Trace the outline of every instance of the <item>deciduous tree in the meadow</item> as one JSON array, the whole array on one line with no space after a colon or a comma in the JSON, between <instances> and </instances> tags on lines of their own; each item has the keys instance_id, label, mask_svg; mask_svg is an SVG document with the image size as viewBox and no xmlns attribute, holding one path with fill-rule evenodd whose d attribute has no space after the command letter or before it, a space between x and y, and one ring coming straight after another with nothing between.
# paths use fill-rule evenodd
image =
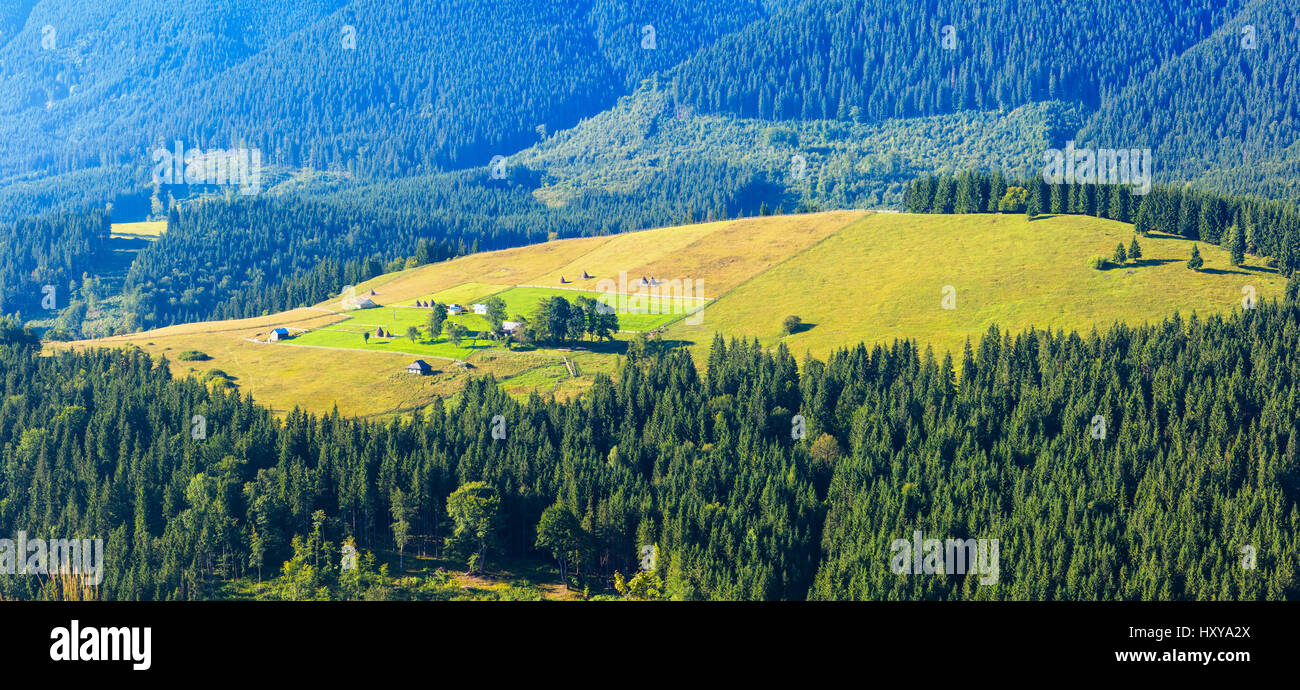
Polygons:
<instances>
[{"instance_id":1,"label":"deciduous tree in the meadow","mask_svg":"<svg viewBox=\"0 0 1300 690\"><path fill-rule=\"evenodd\" d=\"M433 307L428 319L428 325L430 329L431 338L436 339L438 335L442 333L448 315L446 305L434 302Z\"/></svg>"},{"instance_id":2,"label":"deciduous tree in the meadow","mask_svg":"<svg viewBox=\"0 0 1300 690\"><path fill-rule=\"evenodd\" d=\"M498 296L494 296L486 302L487 310L487 319L494 330L498 330L506 319L507 309L504 299Z\"/></svg>"}]
</instances>

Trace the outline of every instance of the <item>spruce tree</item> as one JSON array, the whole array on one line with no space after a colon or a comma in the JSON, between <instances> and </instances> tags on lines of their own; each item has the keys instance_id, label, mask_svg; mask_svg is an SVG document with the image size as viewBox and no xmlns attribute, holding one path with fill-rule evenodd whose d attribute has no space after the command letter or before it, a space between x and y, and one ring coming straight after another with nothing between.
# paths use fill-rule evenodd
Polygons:
<instances>
[{"instance_id":1,"label":"spruce tree","mask_svg":"<svg viewBox=\"0 0 1300 690\"><path fill-rule=\"evenodd\" d=\"M1230 258L1232 266L1239 266L1244 263L1245 247L1245 237L1239 226L1234 224L1228 231L1227 242L1227 248L1230 252Z\"/></svg>"}]
</instances>

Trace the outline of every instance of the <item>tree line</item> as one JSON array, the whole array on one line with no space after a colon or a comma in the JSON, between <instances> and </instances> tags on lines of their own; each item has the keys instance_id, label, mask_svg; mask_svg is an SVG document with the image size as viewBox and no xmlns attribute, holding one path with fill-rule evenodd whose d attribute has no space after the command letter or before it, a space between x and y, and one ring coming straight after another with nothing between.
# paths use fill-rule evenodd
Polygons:
<instances>
[{"instance_id":1,"label":"tree line","mask_svg":"<svg viewBox=\"0 0 1300 690\"><path fill-rule=\"evenodd\" d=\"M1088 183L1049 184L1040 177L1010 181L998 171L990 173L980 171L918 177L903 190L903 210L916 213L955 213L1022 212L1034 217L1039 214L1081 214L1133 223L1138 233L1163 232L1219 245L1239 256L1242 252L1262 257L1285 276L1300 268L1300 206L1294 201L1271 200L1249 195L1225 195L1183 187L1154 186L1146 195L1132 194L1132 186Z\"/></svg>"}]
</instances>

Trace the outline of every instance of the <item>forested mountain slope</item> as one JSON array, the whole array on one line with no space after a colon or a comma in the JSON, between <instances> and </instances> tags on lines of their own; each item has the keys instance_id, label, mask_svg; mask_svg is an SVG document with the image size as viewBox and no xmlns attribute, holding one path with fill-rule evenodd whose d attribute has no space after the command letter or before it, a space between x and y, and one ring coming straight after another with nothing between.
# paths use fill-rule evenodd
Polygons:
<instances>
[{"instance_id":1,"label":"forested mountain slope","mask_svg":"<svg viewBox=\"0 0 1300 690\"><path fill-rule=\"evenodd\" d=\"M1045 100L1071 100L1096 108L1108 95L1211 35L1245 4L1242 0L1134 4L1110 0L1085 3L1025 2L1017 0L935 0L901 3L888 0L815 0L719 41L675 70L681 99L706 111L773 119L850 119L866 121L954 112L963 109L999 109Z\"/></svg>"},{"instance_id":2,"label":"forested mountain slope","mask_svg":"<svg viewBox=\"0 0 1300 690\"><path fill-rule=\"evenodd\" d=\"M510 153L537 139L537 129L559 130L603 109L647 74L676 65L700 46L766 15L759 0L725 0L709 3L591 0L474 0L452 4L369 0L204 0L107 3L97 0L37 2L21 30L0 47L0 131L6 134L0 156L0 179L29 168L59 171L110 161L152 165L148 150L180 139L193 147L257 146L271 165L344 167L370 175L406 175L447 166L483 165L491 155Z\"/></svg>"},{"instance_id":3,"label":"forested mountain slope","mask_svg":"<svg viewBox=\"0 0 1300 690\"><path fill-rule=\"evenodd\" d=\"M1296 170L1300 124L1300 88L1295 77L1300 71L1300 21L1293 3L1280 0L1262 0L1250 3L1241 13L1205 40L1130 83L1107 99L1079 137L1090 142L1141 142L1154 150L1164 179L1194 181L1201 188L1225 190L1250 190L1277 198L1293 199L1300 195L1300 177Z\"/></svg>"},{"instance_id":4,"label":"forested mountain slope","mask_svg":"<svg viewBox=\"0 0 1300 690\"><path fill-rule=\"evenodd\" d=\"M713 189L725 183L714 175L719 171L748 170L766 183L766 193L727 207L730 212L770 209L885 208L897 206L905 184L924 172L992 168L1029 176L1041 163L1041 152L1081 127L1088 113L1078 104L1055 101L1029 104L1007 111L966 110L950 114L857 123L838 119L774 120L729 117L700 111L677 100L670 86L656 79L608 110L509 158L509 166L522 166L537 184L536 196L556 205L582 193L611 192L627 196L655 193L666 176L685 176L698 189Z\"/></svg>"}]
</instances>

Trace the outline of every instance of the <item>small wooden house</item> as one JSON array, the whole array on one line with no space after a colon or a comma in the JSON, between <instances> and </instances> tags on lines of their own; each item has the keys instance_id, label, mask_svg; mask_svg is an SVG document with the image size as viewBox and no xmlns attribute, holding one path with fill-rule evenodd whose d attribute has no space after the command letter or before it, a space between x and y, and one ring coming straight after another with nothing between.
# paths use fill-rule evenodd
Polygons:
<instances>
[{"instance_id":1,"label":"small wooden house","mask_svg":"<svg viewBox=\"0 0 1300 690\"><path fill-rule=\"evenodd\" d=\"M289 336L289 332L287 328L275 328L270 333L268 340L270 342L278 342L287 339Z\"/></svg>"},{"instance_id":2,"label":"small wooden house","mask_svg":"<svg viewBox=\"0 0 1300 690\"><path fill-rule=\"evenodd\" d=\"M423 360L416 360L410 363L406 369L408 373L424 376L426 376L432 373L432 368L428 363Z\"/></svg>"}]
</instances>

